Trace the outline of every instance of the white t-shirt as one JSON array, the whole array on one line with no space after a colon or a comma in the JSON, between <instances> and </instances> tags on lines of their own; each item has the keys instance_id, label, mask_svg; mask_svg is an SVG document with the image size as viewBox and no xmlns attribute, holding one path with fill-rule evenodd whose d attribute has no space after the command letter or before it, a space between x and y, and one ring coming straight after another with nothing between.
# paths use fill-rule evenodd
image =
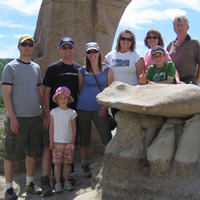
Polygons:
<instances>
[{"instance_id":1,"label":"white t-shirt","mask_svg":"<svg viewBox=\"0 0 200 200\"><path fill-rule=\"evenodd\" d=\"M140 55L135 51L131 52L132 51L129 51L125 53L120 53L115 50L110 52L105 56L105 57L107 61L112 68L114 75L114 80L124 82L131 85L136 85L138 84L138 80L137 75L135 63L140 59Z\"/></svg>"},{"instance_id":2,"label":"white t-shirt","mask_svg":"<svg viewBox=\"0 0 200 200\"><path fill-rule=\"evenodd\" d=\"M72 137L73 133L72 130L72 121L76 116L77 118L77 114L75 110L68 108L67 110L63 110L58 107L56 107L50 111L50 114L53 116L54 120L54 133L53 140L54 142L63 143L72 143Z\"/></svg>"}]
</instances>

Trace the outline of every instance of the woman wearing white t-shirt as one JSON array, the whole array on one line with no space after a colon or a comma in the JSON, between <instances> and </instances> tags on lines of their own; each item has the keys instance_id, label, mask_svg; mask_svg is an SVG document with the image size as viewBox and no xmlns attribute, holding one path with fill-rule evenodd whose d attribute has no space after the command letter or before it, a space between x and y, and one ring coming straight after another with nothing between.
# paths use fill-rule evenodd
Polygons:
<instances>
[{"instance_id":1,"label":"woman wearing white t-shirt","mask_svg":"<svg viewBox=\"0 0 200 200\"><path fill-rule=\"evenodd\" d=\"M142 57L135 51L136 41L135 35L132 31L125 29L119 33L115 50L108 53L105 57L105 62L111 66L114 74L114 79L115 81L119 81L132 85L138 85L139 75L143 73L142 72L144 69L144 61Z\"/></svg>"}]
</instances>

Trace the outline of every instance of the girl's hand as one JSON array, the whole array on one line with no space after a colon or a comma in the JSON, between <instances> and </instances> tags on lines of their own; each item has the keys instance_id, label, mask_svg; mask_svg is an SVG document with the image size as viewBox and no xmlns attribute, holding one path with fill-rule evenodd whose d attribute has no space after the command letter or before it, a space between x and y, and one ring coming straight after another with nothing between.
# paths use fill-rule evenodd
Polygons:
<instances>
[{"instance_id":1,"label":"girl's hand","mask_svg":"<svg viewBox=\"0 0 200 200\"><path fill-rule=\"evenodd\" d=\"M54 143L52 142L51 141L49 147L52 151L54 148Z\"/></svg>"},{"instance_id":2,"label":"girl's hand","mask_svg":"<svg viewBox=\"0 0 200 200\"><path fill-rule=\"evenodd\" d=\"M102 106L99 111L98 116L101 117L105 117L107 114L107 108L104 106Z\"/></svg>"}]
</instances>

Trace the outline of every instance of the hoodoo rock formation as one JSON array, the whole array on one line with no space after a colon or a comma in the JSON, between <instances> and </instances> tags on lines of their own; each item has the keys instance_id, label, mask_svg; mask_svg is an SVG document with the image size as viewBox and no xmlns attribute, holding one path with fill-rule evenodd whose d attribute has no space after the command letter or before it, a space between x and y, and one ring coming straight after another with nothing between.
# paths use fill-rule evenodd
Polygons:
<instances>
[{"instance_id":1,"label":"hoodoo rock formation","mask_svg":"<svg viewBox=\"0 0 200 200\"><path fill-rule=\"evenodd\" d=\"M63 0L43 0L41 6L38 19L34 37L35 38L36 46L35 51L33 57L34 61L40 64L43 76L45 72L48 65L49 64L59 59L60 57L58 50L59 44L60 39L65 36L69 36L72 37L77 47L77 51L75 54L74 60L78 63L83 64L85 50L84 48L86 43L90 41L95 41L99 43L103 55L110 51L111 49L115 33L120 19L126 7L131 0L114 0L110 1L102 0Z\"/></svg>"},{"instance_id":2,"label":"hoodoo rock formation","mask_svg":"<svg viewBox=\"0 0 200 200\"><path fill-rule=\"evenodd\" d=\"M119 82L112 82L114 83L97 96L98 102L103 105L120 109L120 111L116 114L116 118L118 125L116 134L108 145L106 151L103 161L101 173L102 177L102 200L114 200L121 199L128 200L132 199L143 200L155 200L200 199L200 193L199 189L200 183L199 175L200 153L200 87L194 85L188 84L173 85L161 84L138 86L132 86Z\"/></svg>"}]
</instances>

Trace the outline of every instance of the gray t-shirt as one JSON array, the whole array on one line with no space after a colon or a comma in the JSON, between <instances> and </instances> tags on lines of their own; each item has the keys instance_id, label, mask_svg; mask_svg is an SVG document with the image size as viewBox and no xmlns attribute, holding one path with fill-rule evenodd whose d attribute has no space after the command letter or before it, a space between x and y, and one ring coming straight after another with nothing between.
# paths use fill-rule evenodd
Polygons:
<instances>
[{"instance_id":1,"label":"gray t-shirt","mask_svg":"<svg viewBox=\"0 0 200 200\"><path fill-rule=\"evenodd\" d=\"M12 86L11 97L13 107L15 115L18 117L33 117L41 115L41 111L37 89L38 86L41 85L41 78L40 69L39 65L31 61L30 63L25 63L19 60L20 59L15 59L7 64L4 68L2 76L2 85L10 85Z\"/></svg>"}]
</instances>

